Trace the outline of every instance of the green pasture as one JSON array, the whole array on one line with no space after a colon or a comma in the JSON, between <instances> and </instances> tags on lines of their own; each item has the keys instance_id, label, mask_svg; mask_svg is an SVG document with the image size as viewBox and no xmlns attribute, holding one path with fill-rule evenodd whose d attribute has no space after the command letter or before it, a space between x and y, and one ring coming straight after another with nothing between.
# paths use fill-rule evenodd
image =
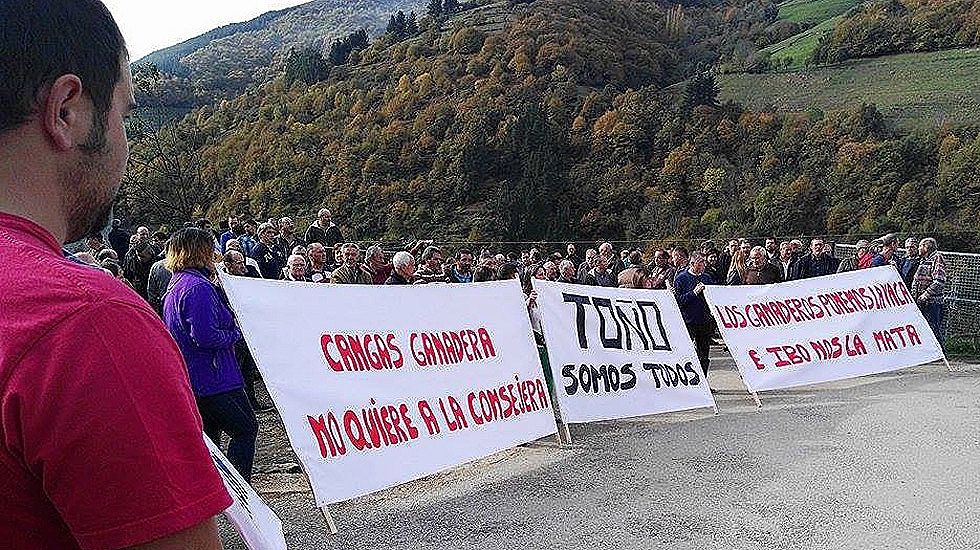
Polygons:
<instances>
[{"instance_id":1,"label":"green pasture","mask_svg":"<svg viewBox=\"0 0 980 550\"><path fill-rule=\"evenodd\" d=\"M754 110L805 111L816 109L826 112L840 109L853 104L872 103L900 127L908 129L934 127L946 122L980 126L980 103L976 94L980 87L980 48L925 53L905 54L860 60L784 73L719 75L722 99L735 100Z\"/></svg>"}]
</instances>

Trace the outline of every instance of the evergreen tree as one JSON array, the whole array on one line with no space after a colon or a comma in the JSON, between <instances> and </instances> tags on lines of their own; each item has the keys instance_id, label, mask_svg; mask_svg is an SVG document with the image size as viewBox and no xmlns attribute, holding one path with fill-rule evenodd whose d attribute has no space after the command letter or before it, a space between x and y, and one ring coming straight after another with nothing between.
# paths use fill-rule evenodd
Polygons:
<instances>
[{"instance_id":1,"label":"evergreen tree","mask_svg":"<svg viewBox=\"0 0 980 550\"><path fill-rule=\"evenodd\" d=\"M351 52L364 50L370 45L368 37L365 29L360 29L354 32L350 37Z\"/></svg>"},{"instance_id":2,"label":"evergreen tree","mask_svg":"<svg viewBox=\"0 0 980 550\"><path fill-rule=\"evenodd\" d=\"M417 15L416 15L415 11L411 11L406 20L406 37L413 37L417 36L420 32Z\"/></svg>"},{"instance_id":3,"label":"evergreen tree","mask_svg":"<svg viewBox=\"0 0 980 550\"><path fill-rule=\"evenodd\" d=\"M342 65L346 63L350 56L351 51L349 42L345 39L337 39L332 44L328 56L329 62L334 65Z\"/></svg>"},{"instance_id":4,"label":"evergreen tree","mask_svg":"<svg viewBox=\"0 0 980 550\"><path fill-rule=\"evenodd\" d=\"M308 84L312 84L327 79L329 75L329 66L319 51L313 48L306 48L299 51L291 49L287 57L285 68L285 74L288 82L292 82L296 80L300 80Z\"/></svg>"},{"instance_id":5,"label":"evergreen tree","mask_svg":"<svg viewBox=\"0 0 980 550\"><path fill-rule=\"evenodd\" d=\"M329 62L334 65L342 65L348 62L352 53L367 48L369 44L368 36L364 28L350 34L342 39L335 40L332 44L328 57Z\"/></svg>"},{"instance_id":6,"label":"evergreen tree","mask_svg":"<svg viewBox=\"0 0 980 550\"><path fill-rule=\"evenodd\" d=\"M443 11L444 14L448 15L459 11L460 7L458 0L444 0Z\"/></svg>"},{"instance_id":7,"label":"evergreen tree","mask_svg":"<svg viewBox=\"0 0 980 550\"><path fill-rule=\"evenodd\" d=\"M703 71L695 74L687 84L684 91L683 100L683 104L685 111L689 111L695 107L703 105L708 106L719 106L718 97L720 89L713 73L709 71Z\"/></svg>"},{"instance_id":8,"label":"evergreen tree","mask_svg":"<svg viewBox=\"0 0 980 550\"><path fill-rule=\"evenodd\" d=\"M442 0L429 0L427 7L427 14L433 17L440 17L443 13L443 7Z\"/></svg>"},{"instance_id":9,"label":"evergreen tree","mask_svg":"<svg viewBox=\"0 0 980 550\"><path fill-rule=\"evenodd\" d=\"M399 10L396 15L393 15L389 21L387 28L386 33L394 37L398 40L401 40L405 38L407 34L407 22L406 17L403 11Z\"/></svg>"}]
</instances>

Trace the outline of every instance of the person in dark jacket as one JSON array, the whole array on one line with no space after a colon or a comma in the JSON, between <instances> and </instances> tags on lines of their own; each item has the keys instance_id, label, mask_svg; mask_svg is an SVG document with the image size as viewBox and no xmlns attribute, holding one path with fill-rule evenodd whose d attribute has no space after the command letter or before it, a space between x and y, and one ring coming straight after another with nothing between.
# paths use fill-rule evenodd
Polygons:
<instances>
[{"instance_id":1,"label":"person in dark jacket","mask_svg":"<svg viewBox=\"0 0 980 550\"><path fill-rule=\"evenodd\" d=\"M172 276L166 265L166 257L155 262L151 267L147 285L147 300L161 318L163 315L163 299Z\"/></svg>"},{"instance_id":2,"label":"person in dark jacket","mask_svg":"<svg viewBox=\"0 0 980 550\"><path fill-rule=\"evenodd\" d=\"M332 215L329 209L324 208L319 211L317 220L310 225L305 235L305 239L307 243L319 242L327 248L331 248L336 244L345 242L341 229L332 222Z\"/></svg>"},{"instance_id":3,"label":"person in dark jacket","mask_svg":"<svg viewBox=\"0 0 980 550\"><path fill-rule=\"evenodd\" d=\"M745 278L748 259L748 253L740 249L733 256L726 278L725 284L729 286L736 286L745 284Z\"/></svg>"},{"instance_id":4,"label":"person in dark jacket","mask_svg":"<svg viewBox=\"0 0 980 550\"><path fill-rule=\"evenodd\" d=\"M236 344L242 336L222 289L215 284L214 237L207 231L191 227L176 233L168 248L168 267L173 274L164 302L164 322L179 347L185 360L191 384L204 425L204 432L220 446L222 431L230 436L228 459L246 480L250 481L258 426L254 411L244 390L244 380L236 355Z\"/></svg>"},{"instance_id":5,"label":"person in dark jacket","mask_svg":"<svg viewBox=\"0 0 980 550\"><path fill-rule=\"evenodd\" d=\"M385 283L387 285L407 285L412 284L415 277L416 263L413 255L405 251L400 251L395 254L392 259L393 271Z\"/></svg>"},{"instance_id":6,"label":"person in dark jacket","mask_svg":"<svg viewBox=\"0 0 980 550\"><path fill-rule=\"evenodd\" d=\"M870 267L878 267L890 265L898 267L898 258L896 254L898 248L897 235L890 233L878 239L880 246L879 251L874 254Z\"/></svg>"},{"instance_id":7,"label":"person in dark jacket","mask_svg":"<svg viewBox=\"0 0 980 550\"><path fill-rule=\"evenodd\" d=\"M130 247L122 262L125 276L132 283L134 288L143 298L147 300L147 292L150 270L159 257L161 250L150 237L148 231L141 227L137 234L131 237Z\"/></svg>"},{"instance_id":8,"label":"person in dark jacket","mask_svg":"<svg viewBox=\"0 0 980 550\"><path fill-rule=\"evenodd\" d=\"M459 284L472 282L473 276L473 256L472 252L466 249L460 249L457 253L457 260L454 266L446 270L447 272L447 278L449 282Z\"/></svg>"},{"instance_id":9,"label":"person in dark jacket","mask_svg":"<svg viewBox=\"0 0 980 550\"><path fill-rule=\"evenodd\" d=\"M119 260L124 259L129 249L130 239L130 234L121 228L121 221L117 219L113 219L111 224L112 228L107 235L111 248L116 251Z\"/></svg>"},{"instance_id":10,"label":"person in dark jacket","mask_svg":"<svg viewBox=\"0 0 980 550\"><path fill-rule=\"evenodd\" d=\"M278 232L272 224L268 223L263 223L259 228L259 244L255 247L252 257L259 263L259 271L263 278L276 280L282 278L282 270L285 266L286 262L286 254L275 242Z\"/></svg>"},{"instance_id":11,"label":"person in dark jacket","mask_svg":"<svg viewBox=\"0 0 980 550\"><path fill-rule=\"evenodd\" d=\"M235 345L235 353L243 375L246 395L254 411L261 412L272 410L271 406L261 404L256 395L256 383L261 377L254 359L244 339L240 339ZM248 265L243 254L236 250L229 250L223 257L224 270L231 275L250 278L261 279L261 275L252 265Z\"/></svg>"},{"instance_id":12,"label":"person in dark jacket","mask_svg":"<svg viewBox=\"0 0 980 550\"><path fill-rule=\"evenodd\" d=\"M807 279L836 273L841 261L826 253L823 240L819 238L813 238L810 244L811 252L804 256L799 260L798 271L798 279Z\"/></svg>"},{"instance_id":13,"label":"person in dark jacket","mask_svg":"<svg viewBox=\"0 0 980 550\"><path fill-rule=\"evenodd\" d=\"M899 271L908 289L912 288L916 272L921 261L921 257L918 248L918 240L913 237L908 237L905 242L906 255L903 259L899 261Z\"/></svg>"},{"instance_id":14,"label":"person in dark jacket","mask_svg":"<svg viewBox=\"0 0 980 550\"><path fill-rule=\"evenodd\" d=\"M798 262L793 254L792 247L788 241L780 242L778 256L770 261L776 266L780 273L781 281L785 282L798 279Z\"/></svg>"},{"instance_id":15,"label":"person in dark jacket","mask_svg":"<svg viewBox=\"0 0 980 550\"><path fill-rule=\"evenodd\" d=\"M616 276L609 267L608 262L608 255L604 256L600 254L596 259L596 263L594 268L586 274L583 284L592 286L615 287L619 284Z\"/></svg>"},{"instance_id":16,"label":"person in dark jacket","mask_svg":"<svg viewBox=\"0 0 980 550\"><path fill-rule=\"evenodd\" d=\"M710 345L715 326L704 297L704 287L716 283L705 271L706 264L704 255L699 251L695 251L690 258L688 268L679 272L674 279L673 290L684 320L694 344L705 378L708 374Z\"/></svg>"}]
</instances>

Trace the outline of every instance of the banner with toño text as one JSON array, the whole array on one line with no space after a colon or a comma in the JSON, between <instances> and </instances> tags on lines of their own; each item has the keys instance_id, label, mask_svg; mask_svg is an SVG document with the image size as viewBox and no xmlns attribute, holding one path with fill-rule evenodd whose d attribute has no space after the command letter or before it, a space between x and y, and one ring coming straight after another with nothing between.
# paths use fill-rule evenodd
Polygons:
<instances>
[{"instance_id":1,"label":"banner with to\u00f1o text","mask_svg":"<svg viewBox=\"0 0 980 550\"><path fill-rule=\"evenodd\" d=\"M671 292L659 290L618 289L533 280L541 320L562 417L567 422L587 422L714 406L713 399L676 301Z\"/></svg>"},{"instance_id":2,"label":"banner with to\u00f1o text","mask_svg":"<svg viewBox=\"0 0 980 550\"><path fill-rule=\"evenodd\" d=\"M897 271L891 266L881 267L766 286L708 286L704 292L711 311L748 388L753 391L772 390L890 371L927 363L945 357L940 346Z\"/></svg>"},{"instance_id":3,"label":"banner with to\u00f1o text","mask_svg":"<svg viewBox=\"0 0 980 550\"><path fill-rule=\"evenodd\" d=\"M295 283L222 276L222 282L267 386L280 413L290 441L309 477L318 506L354 498L456 466L557 432L554 416L518 281L454 285L378 286Z\"/></svg>"}]
</instances>

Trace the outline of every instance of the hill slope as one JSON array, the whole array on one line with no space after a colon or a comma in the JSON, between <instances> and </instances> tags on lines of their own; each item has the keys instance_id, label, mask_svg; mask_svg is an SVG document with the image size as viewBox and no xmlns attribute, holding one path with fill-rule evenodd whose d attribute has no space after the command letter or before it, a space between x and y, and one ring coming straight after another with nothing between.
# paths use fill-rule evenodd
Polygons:
<instances>
[{"instance_id":1,"label":"hill slope","mask_svg":"<svg viewBox=\"0 0 980 550\"><path fill-rule=\"evenodd\" d=\"M861 0L790 0L779 5L779 21L799 24L804 29L799 33L767 47L761 51L769 55L770 66L777 69L802 68L808 61L818 47L822 38L833 31L846 12L860 4Z\"/></svg>"},{"instance_id":2,"label":"hill slope","mask_svg":"<svg viewBox=\"0 0 980 550\"><path fill-rule=\"evenodd\" d=\"M803 112L814 109L829 111L872 102L889 118L904 128L933 128L946 122L963 125L980 125L980 104L976 100L976 90L980 88L980 49L964 49L918 54L906 54L851 61L835 65L788 73L752 75L724 75L719 77L723 98L740 102L753 110L766 111L774 110Z\"/></svg>"},{"instance_id":3,"label":"hill slope","mask_svg":"<svg viewBox=\"0 0 980 550\"><path fill-rule=\"evenodd\" d=\"M678 36L659 3L632 0L538 0L530 4L498 3L468 24L461 17L438 24L425 23L422 36L399 42L385 36L315 84L278 78L234 99L199 109L164 134L177 136L174 152L161 159L154 141L133 143L134 168L122 207L131 218L173 224L200 214L216 218L233 211L257 218L287 214L305 218L326 204L354 238L398 240L426 236L446 240L649 239L667 235L690 238L744 234L826 234L849 236L895 230L934 233L951 247L977 245L980 213L980 142L975 131L962 130L912 134L893 132L875 107L860 105L839 112L792 114L748 111L734 104L716 106L709 92L675 101L661 89L688 76L704 56L717 56L725 41L695 42ZM716 37L721 28L705 26L700 35Z\"/></svg>"},{"instance_id":4,"label":"hill slope","mask_svg":"<svg viewBox=\"0 0 980 550\"><path fill-rule=\"evenodd\" d=\"M133 65L155 64L161 72L180 77L187 77L191 86L209 95L230 97L242 91L249 85L263 82L275 74L277 63L289 49L311 46L326 52L332 41L355 30L365 28L371 36L383 31L391 15L401 9L406 12L423 9L423 0L316 0L304 4L264 14L250 21L224 26L171 47L152 53L137 61Z\"/></svg>"}]
</instances>

